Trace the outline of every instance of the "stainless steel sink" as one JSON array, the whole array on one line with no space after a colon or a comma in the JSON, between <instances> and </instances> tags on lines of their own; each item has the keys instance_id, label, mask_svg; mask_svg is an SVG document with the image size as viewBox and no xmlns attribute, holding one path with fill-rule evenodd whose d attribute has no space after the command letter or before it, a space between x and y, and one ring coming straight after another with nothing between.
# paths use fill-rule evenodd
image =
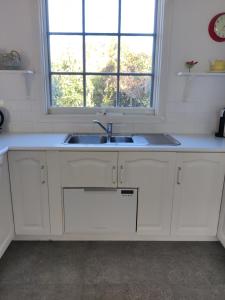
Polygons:
<instances>
[{"instance_id":1,"label":"stainless steel sink","mask_svg":"<svg viewBox=\"0 0 225 300\"><path fill-rule=\"evenodd\" d=\"M134 142L132 137L130 136L113 136L111 137L110 138L110 143L132 143Z\"/></svg>"},{"instance_id":2,"label":"stainless steel sink","mask_svg":"<svg viewBox=\"0 0 225 300\"><path fill-rule=\"evenodd\" d=\"M107 144L105 143L112 144L110 143L114 144L123 143L121 144L128 143L133 143L133 138L130 136L112 136L108 138L107 136L97 135L92 135L88 134L84 135L80 135L70 134L66 139L64 143L69 144L95 144L93 145L100 144Z\"/></svg>"},{"instance_id":3,"label":"stainless steel sink","mask_svg":"<svg viewBox=\"0 0 225 300\"><path fill-rule=\"evenodd\" d=\"M66 144L103 144L107 143L107 136L95 135L74 135L72 134L68 136L65 141Z\"/></svg>"},{"instance_id":4,"label":"stainless steel sink","mask_svg":"<svg viewBox=\"0 0 225 300\"><path fill-rule=\"evenodd\" d=\"M108 137L105 135L81 134L69 134L64 142L66 144L70 144L93 145L115 145L120 146L118 145L124 146L122 145L137 146L164 146L162 145L169 146L176 146L180 145L180 142L178 141L170 135L168 134L148 134L144 135L122 136L114 136Z\"/></svg>"},{"instance_id":5,"label":"stainless steel sink","mask_svg":"<svg viewBox=\"0 0 225 300\"><path fill-rule=\"evenodd\" d=\"M146 134L145 137L150 145L159 146L165 145L166 146L177 146L181 144L180 142L175 139L175 138L168 134Z\"/></svg>"}]
</instances>

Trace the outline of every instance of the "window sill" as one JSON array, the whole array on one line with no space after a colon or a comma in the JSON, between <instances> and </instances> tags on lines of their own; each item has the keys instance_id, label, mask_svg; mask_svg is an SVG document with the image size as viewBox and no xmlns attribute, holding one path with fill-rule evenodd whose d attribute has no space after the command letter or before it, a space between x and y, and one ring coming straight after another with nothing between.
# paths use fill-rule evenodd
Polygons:
<instances>
[{"instance_id":1,"label":"window sill","mask_svg":"<svg viewBox=\"0 0 225 300\"><path fill-rule=\"evenodd\" d=\"M132 108L128 109L114 109L114 110L95 108L63 108L50 108L46 114L46 119L59 122L71 122L74 124L78 123L79 124L90 123L93 119L97 119L103 122L111 122L119 124L133 123L133 124L137 123L142 124L162 123L165 119L164 115L160 113L157 113L155 109L148 109L144 108L140 109L136 109Z\"/></svg>"},{"instance_id":2,"label":"window sill","mask_svg":"<svg viewBox=\"0 0 225 300\"><path fill-rule=\"evenodd\" d=\"M111 108L113 109L107 108L108 109L100 108L67 108L65 107L63 108L52 107L48 109L47 114L54 115L90 115L95 116L93 115L109 116L113 116L113 115L117 116L142 115L148 115L155 116L156 114L155 109L151 108Z\"/></svg>"}]
</instances>

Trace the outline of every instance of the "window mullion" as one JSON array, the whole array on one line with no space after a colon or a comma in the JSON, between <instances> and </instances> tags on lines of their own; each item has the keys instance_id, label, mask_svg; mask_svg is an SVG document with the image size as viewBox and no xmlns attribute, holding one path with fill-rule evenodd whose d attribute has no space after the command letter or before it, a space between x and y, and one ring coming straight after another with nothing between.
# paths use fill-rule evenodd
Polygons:
<instances>
[{"instance_id":1,"label":"window mullion","mask_svg":"<svg viewBox=\"0 0 225 300\"><path fill-rule=\"evenodd\" d=\"M82 27L83 45L83 97L84 107L86 107L86 49L85 32L85 0L82 0Z\"/></svg>"},{"instance_id":2,"label":"window mullion","mask_svg":"<svg viewBox=\"0 0 225 300\"><path fill-rule=\"evenodd\" d=\"M119 4L118 21L118 51L117 68L117 90L116 101L115 106L117 107L120 101L120 56L121 40L121 1L123 0L119 0Z\"/></svg>"},{"instance_id":3,"label":"window mullion","mask_svg":"<svg viewBox=\"0 0 225 300\"><path fill-rule=\"evenodd\" d=\"M49 100L51 107L52 105L52 81L51 68L51 64L50 47L50 43L49 26L49 10L48 3L46 0L45 4L46 16L46 21L47 37L47 47L48 63L47 67L48 73L48 82L50 86L49 93L50 98Z\"/></svg>"},{"instance_id":4,"label":"window mullion","mask_svg":"<svg viewBox=\"0 0 225 300\"><path fill-rule=\"evenodd\" d=\"M155 84L155 70L156 48L156 44L157 34L156 36L157 30L157 19L155 16L154 23L154 30L153 41L152 58L152 67L151 86L150 101L150 107L154 106L153 105L153 99ZM158 14L158 0L156 0L155 3L155 11L154 15L157 16Z\"/></svg>"}]
</instances>

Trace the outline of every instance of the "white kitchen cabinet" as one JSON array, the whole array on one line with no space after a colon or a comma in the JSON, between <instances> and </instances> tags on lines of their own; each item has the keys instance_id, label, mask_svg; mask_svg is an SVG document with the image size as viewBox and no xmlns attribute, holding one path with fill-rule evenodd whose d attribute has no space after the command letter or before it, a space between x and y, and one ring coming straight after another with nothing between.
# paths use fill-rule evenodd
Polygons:
<instances>
[{"instance_id":1,"label":"white kitchen cabinet","mask_svg":"<svg viewBox=\"0 0 225 300\"><path fill-rule=\"evenodd\" d=\"M44 235L50 233L49 214L48 191L46 156L44 151L11 151L9 154L9 159L10 173L13 208L14 214L15 230L17 235Z\"/></svg>"},{"instance_id":2,"label":"white kitchen cabinet","mask_svg":"<svg viewBox=\"0 0 225 300\"><path fill-rule=\"evenodd\" d=\"M61 162L61 183L63 187L117 187L117 152L60 152Z\"/></svg>"},{"instance_id":3,"label":"white kitchen cabinet","mask_svg":"<svg viewBox=\"0 0 225 300\"><path fill-rule=\"evenodd\" d=\"M221 209L220 213L219 222L217 233L217 237L220 242L221 242L224 247L225 247L225 186L223 190L223 195Z\"/></svg>"},{"instance_id":4,"label":"white kitchen cabinet","mask_svg":"<svg viewBox=\"0 0 225 300\"><path fill-rule=\"evenodd\" d=\"M14 237L14 227L12 213L12 208L10 190L9 176L8 169L7 155L5 153L4 155L0 155L0 258Z\"/></svg>"},{"instance_id":5,"label":"white kitchen cabinet","mask_svg":"<svg viewBox=\"0 0 225 300\"><path fill-rule=\"evenodd\" d=\"M118 181L119 187L138 188L138 201L137 224L137 230L138 234L157 235L170 235L170 230L174 181L175 165L176 153L134 152L121 153L119 154L118 171Z\"/></svg>"},{"instance_id":6,"label":"white kitchen cabinet","mask_svg":"<svg viewBox=\"0 0 225 300\"><path fill-rule=\"evenodd\" d=\"M225 247L225 186L224 184L223 191L222 202L221 207L219 219L219 223L217 233L217 237L220 242L221 242L224 247Z\"/></svg>"},{"instance_id":7,"label":"white kitchen cabinet","mask_svg":"<svg viewBox=\"0 0 225 300\"><path fill-rule=\"evenodd\" d=\"M174 199L173 208L172 235L185 237L186 236L216 236L221 201L225 169L225 154L207 153L177 153L177 174Z\"/></svg>"},{"instance_id":8,"label":"white kitchen cabinet","mask_svg":"<svg viewBox=\"0 0 225 300\"><path fill-rule=\"evenodd\" d=\"M51 221L51 235L90 233L115 233L132 234L132 238L145 239L145 236L162 239L186 239L211 238L216 236L225 170L225 155L217 153L186 153L164 152L101 152L46 151L9 151L9 162L15 227L16 235L50 235L50 219ZM119 199L114 193L124 189L134 189L137 193L137 202L130 203L128 198ZM225 203L224 205L224 220L219 227L218 236L225 241ZM130 214L128 208L126 201L131 205Z\"/></svg>"}]
</instances>

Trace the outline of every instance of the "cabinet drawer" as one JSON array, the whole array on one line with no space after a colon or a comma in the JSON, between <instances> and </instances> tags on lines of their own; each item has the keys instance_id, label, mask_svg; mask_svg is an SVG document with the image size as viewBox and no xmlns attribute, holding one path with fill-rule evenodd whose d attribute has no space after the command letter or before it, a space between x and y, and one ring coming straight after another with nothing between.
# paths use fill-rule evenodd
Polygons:
<instances>
[{"instance_id":1,"label":"cabinet drawer","mask_svg":"<svg viewBox=\"0 0 225 300\"><path fill-rule=\"evenodd\" d=\"M117 153L109 152L90 152L84 153L76 152L78 153L70 152L60 152L61 166L61 185L64 187L117 187Z\"/></svg>"},{"instance_id":2,"label":"cabinet drawer","mask_svg":"<svg viewBox=\"0 0 225 300\"><path fill-rule=\"evenodd\" d=\"M136 220L137 198L137 190L135 189L124 190L118 189L95 189L64 189L64 218L65 222L64 227L65 233L107 233L105 232L117 233L136 232Z\"/></svg>"}]
</instances>

